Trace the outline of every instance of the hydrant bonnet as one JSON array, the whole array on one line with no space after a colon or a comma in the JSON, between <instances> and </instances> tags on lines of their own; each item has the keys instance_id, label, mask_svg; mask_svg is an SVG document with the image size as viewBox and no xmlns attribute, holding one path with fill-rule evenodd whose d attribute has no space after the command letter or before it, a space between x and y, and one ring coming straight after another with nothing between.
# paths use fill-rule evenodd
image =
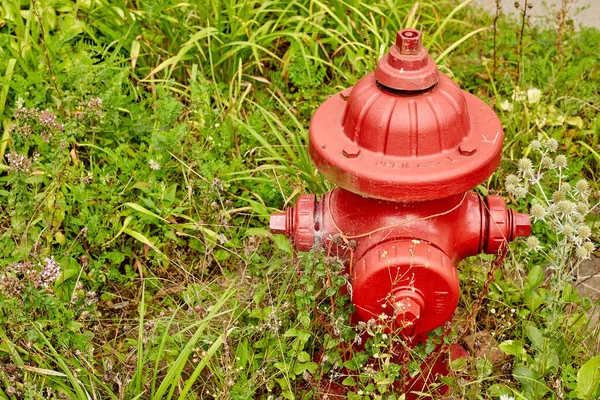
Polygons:
<instances>
[{"instance_id":1,"label":"hydrant bonnet","mask_svg":"<svg viewBox=\"0 0 600 400\"><path fill-rule=\"evenodd\" d=\"M398 37L413 35L403 42L398 40L388 54L382 58L375 72L364 77L353 87L331 97L318 108L310 124L309 152L316 166L327 179L348 190L365 196L394 201L417 201L443 198L469 190L487 179L497 167L501 158L503 133L499 119L490 107L474 96L461 90L451 79L438 71L435 63L421 44L421 32L406 29L398 33Z\"/></svg>"}]
</instances>

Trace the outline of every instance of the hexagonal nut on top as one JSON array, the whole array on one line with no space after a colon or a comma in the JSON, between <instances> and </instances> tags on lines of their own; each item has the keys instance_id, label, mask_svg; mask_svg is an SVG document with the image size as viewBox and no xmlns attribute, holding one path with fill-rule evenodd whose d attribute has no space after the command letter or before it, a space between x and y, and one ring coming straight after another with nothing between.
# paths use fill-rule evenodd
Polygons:
<instances>
[{"instance_id":1,"label":"hexagonal nut on top","mask_svg":"<svg viewBox=\"0 0 600 400\"><path fill-rule=\"evenodd\" d=\"M421 49L422 43L422 36L421 32L413 29L408 28L397 32L396 39L396 45L399 49L401 54L410 55L415 55L419 53Z\"/></svg>"},{"instance_id":2,"label":"hexagonal nut on top","mask_svg":"<svg viewBox=\"0 0 600 400\"><path fill-rule=\"evenodd\" d=\"M464 142L466 143L461 143L458 148L459 154L463 156L470 156L476 153L477 149L477 148L474 143Z\"/></svg>"},{"instance_id":3,"label":"hexagonal nut on top","mask_svg":"<svg viewBox=\"0 0 600 400\"><path fill-rule=\"evenodd\" d=\"M361 151L360 147L358 145L354 144L350 144L346 146L345 146L342 152L344 156L345 157L349 159L353 159L358 157L360 155Z\"/></svg>"},{"instance_id":4,"label":"hexagonal nut on top","mask_svg":"<svg viewBox=\"0 0 600 400\"><path fill-rule=\"evenodd\" d=\"M392 90L409 91L421 91L433 87L439 80L439 74L435 61L428 55L428 51L422 44L422 33L417 30L408 28L397 32L395 44L390 48L389 53L385 55L381 58L375 71L375 79L382 85Z\"/></svg>"}]
</instances>

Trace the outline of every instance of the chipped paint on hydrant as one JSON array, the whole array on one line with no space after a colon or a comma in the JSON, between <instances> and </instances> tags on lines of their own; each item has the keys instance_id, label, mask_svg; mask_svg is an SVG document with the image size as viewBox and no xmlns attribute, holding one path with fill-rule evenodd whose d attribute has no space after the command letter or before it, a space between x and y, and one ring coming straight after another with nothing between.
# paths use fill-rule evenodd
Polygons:
<instances>
[{"instance_id":1,"label":"chipped paint on hydrant","mask_svg":"<svg viewBox=\"0 0 600 400\"><path fill-rule=\"evenodd\" d=\"M296 206L270 216L271 233L286 235L297 251L325 250L344 259L349 273L354 307L353 324L387 315L391 322L390 331L420 341L429 332L451 321L459 299L459 281L456 266L464 258L482 253L503 255L509 242L520 236L528 236L531 229L529 215L513 212L499 195L483 197L471 190L493 174L500 162L504 135L498 116L483 101L459 88L449 77L438 71L436 64L422 45L422 33L412 28L397 32L396 43L380 61L375 71L361 79L356 85L329 98L316 111L310 123L309 153L318 170L338 187L318 199L309 194L299 196ZM434 366L434 373L445 373L448 364Z\"/></svg>"}]
</instances>

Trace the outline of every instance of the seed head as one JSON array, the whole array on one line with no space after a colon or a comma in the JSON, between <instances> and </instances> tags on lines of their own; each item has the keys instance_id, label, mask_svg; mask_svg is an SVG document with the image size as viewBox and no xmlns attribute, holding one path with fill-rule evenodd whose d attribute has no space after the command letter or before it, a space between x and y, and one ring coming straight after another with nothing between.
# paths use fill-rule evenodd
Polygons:
<instances>
[{"instance_id":1,"label":"seed head","mask_svg":"<svg viewBox=\"0 0 600 400\"><path fill-rule=\"evenodd\" d=\"M151 159L150 161L149 159L149 164L151 169L154 170L160 170L161 166L157 161Z\"/></svg>"},{"instance_id":2,"label":"seed head","mask_svg":"<svg viewBox=\"0 0 600 400\"><path fill-rule=\"evenodd\" d=\"M559 154L561 155L556 156L555 161L556 168L563 169L567 167L567 159L565 155Z\"/></svg>"},{"instance_id":3,"label":"seed head","mask_svg":"<svg viewBox=\"0 0 600 400\"><path fill-rule=\"evenodd\" d=\"M103 100L101 98L95 97L96 98L91 98L88 103L88 106L91 108L101 108L103 104Z\"/></svg>"},{"instance_id":4,"label":"seed head","mask_svg":"<svg viewBox=\"0 0 600 400\"><path fill-rule=\"evenodd\" d=\"M15 297L19 297L24 286L22 282L16 277L11 275L5 275L0 278L0 292L5 294L9 298Z\"/></svg>"},{"instance_id":5,"label":"seed head","mask_svg":"<svg viewBox=\"0 0 600 400\"><path fill-rule=\"evenodd\" d=\"M566 237L569 237L573 235L575 231L575 229L572 225L568 224L567 224L563 227L562 232Z\"/></svg>"},{"instance_id":6,"label":"seed head","mask_svg":"<svg viewBox=\"0 0 600 400\"><path fill-rule=\"evenodd\" d=\"M528 192L526 188L522 186L517 186L515 189L514 193L514 197L517 199L521 199L526 197L528 193Z\"/></svg>"},{"instance_id":7,"label":"seed head","mask_svg":"<svg viewBox=\"0 0 600 400\"><path fill-rule=\"evenodd\" d=\"M520 160L518 166L519 166L519 170L523 172L531 172L533 169L533 165L530 159L526 157L525 157Z\"/></svg>"},{"instance_id":8,"label":"seed head","mask_svg":"<svg viewBox=\"0 0 600 400\"><path fill-rule=\"evenodd\" d=\"M53 113L48 110L45 110L38 114L38 118L39 122L42 126L51 127L53 127L55 123L56 117Z\"/></svg>"},{"instance_id":9,"label":"seed head","mask_svg":"<svg viewBox=\"0 0 600 400\"><path fill-rule=\"evenodd\" d=\"M541 249L540 242L538 238L534 236L529 236L527 239L526 244L527 248L531 251L536 251L540 249Z\"/></svg>"},{"instance_id":10,"label":"seed head","mask_svg":"<svg viewBox=\"0 0 600 400\"><path fill-rule=\"evenodd\" d=\"M583 202L578 202L576 205L576 211L583 216L585 216L589 211L589 205Z\"/></svg>"},{"instance_id":11,"label":"seed head","mask_svg":"<svg viewBox=\"0 0 600 400\"><path fill-rule=\"evenodd\" d=\"M565 215L570 215L574 213L576 208L574 203L568 200L560 200L556 205L556 210L560 213L561 213Z\"/></svg>"},{"instance_id":12,"label":"seed head","mask_svg":"<svg viewBox=\"0 0 600 400\"><path fill-rule=\"evenodd\" d=\"M566 182L562 182L559 187L559 191L565 194L565 197L571 189L571 188L570 184Z\"/></svg>"},{"instance_id":13,"label":"seed head","mask_svg":"<svg viewBox=\"0 0 600 400\"><path fill-rule=\"evenodd\" d=\"M543 156L541 160L541 164L543 168L550 169L554 167L554 163L551 157L545 156Z\"/></svg>"},{"instance_id":14,"label":"seed head","mask_svg":"<svg viewBox=\"0 0 600 400\"><path fill-rule=\"evenodd\" d=\"M520 184L520 180L516 175L512 174L511 174L507 176L505 182L506 186L510 185L514 186L518 186Z\"/></svg>"},{"instance_id":15,"label":"seed head","mask_svg":"<svg viewBox=\"0 0 600 400\"><path fill-rule=\"evenodd\" d=\"M585 259L590 258L591 252L583 245L581 246L577 247L575 253L578 258ZM590 242L586 242L586 244L588 243L592 243Z\"/></svg>"},{"instance_id":16,"label":"seed head","mask_svg":"<svg viewBox=\"0 0 600 400\"><path fill-rule=\"evenodd\" d=\"M12 152L6 155L7 160L12 171L29 173L31 169L31 160L29 160L27 156L19 154L15 152Z\"/></svg>"},{"instance_id":17,"label":"seed head","mask_svg":"<svg viewBox=\"0 0 600 400\"><path fill-rule=\"evenodd\" d=\"M555 191L552 195L552 200L556 203L557 203L566 199L565 193L559 190L560 191Z\"/></svg>"},{"instance_id":18,"label":"seed head","mask_svg":"<svg viewBox=\"0 0 600 400\"><path fill-rule=\"evenodd\" d=\"M582 239L586 239L590 237L592 233L591 228L587 225L583 224L577 227L577 235Z\"/></svg>"},{"instance_id":19,"label":"seed head","mask_svg":"<svg viewBox=\"0 0 600 400\"><path fill-rule=\"evenodd\" d=\"M45 263L42 267L40 273L40 277L42 287L48 287L50 283L54 281L60 277L61 271L59 264L55 261L54 256L49 257L45 259Z\"/></svg>"},{"instance_id":20,"label":"seed head","mask_svg":"<svg viewBox=\"0 0 600 400\"><path fill-rule=\"evenodd\" d=\"M540 151L542 149L542 145L540 141L539 140L535 140L531 142L530 147L534 150Z\"/></svg>"},{"instance_id":21,"label":"seed head","mask_svg":"<svg viewBox=\"0 0 600 400\"><path fill-rule=\"evenodd\" d=\"M530 210L530 212L531 216L537 220L543 219L546 213L546 210L544 206L540 204L536 203L537 204L533 204Z\"/></svg>"},{"instance_id":22,"label":"seed head","mask_svg":"<svg viewBox=\"0 0 600 400\"><path fill-rule=\"evenodd\" d=\"M555 152L557 150L558 146L558 142L556 139L552 138L551 138L547 140L543 143L543 144L546 149L551 152Z\"/></svg>"},{"instance_id":23,"label":"seed head","mask_svg":"<svg viewBox=\"0 0 600 400\"><path fill-rule=\"evenodd\" d=\"M577 182L575 186L576 191L581 195L587 195L589 192L589 184L586 179L582 179L578 181Z\"/></svg>"}]
</instances>

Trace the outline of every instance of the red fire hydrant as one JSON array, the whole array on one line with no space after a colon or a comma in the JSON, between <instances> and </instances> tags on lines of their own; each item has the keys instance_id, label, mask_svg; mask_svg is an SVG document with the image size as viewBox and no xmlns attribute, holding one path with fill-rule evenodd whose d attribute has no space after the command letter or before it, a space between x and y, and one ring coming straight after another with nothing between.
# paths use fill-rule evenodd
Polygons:
<instances>
[{"instance_id":1,"label":"red fire hydrant","mask_svg":"<svg viewBox=\"0 0 600 400\"><path fill-rule=\"evenodd\" d=\"M501 197L491 195L484 198L470 190L486 180L500 163L503 140L502 126L494 111L481 100L462 90L449 78L438 70L436 64L422 45L422 33L412 28L397 32L396 43L380 61L375 71L362 79L354 86L331 97L318 108L311 121L309 148L310 156L320 172L338 187L317 200L314 195L299 195L296 206L272 215L270 221L271 233L286 234L297 251L324 250L345 260L350 277L350 295L355 308L354 322L388 316L396 332L413 337L425 334L450 321L459 301L459 283L456 266L463 259L480 253L501 254L506 251L506 245L518 236L528 236L531 230L529 215L510 211Z\"/></svg>"}]
</instances>

